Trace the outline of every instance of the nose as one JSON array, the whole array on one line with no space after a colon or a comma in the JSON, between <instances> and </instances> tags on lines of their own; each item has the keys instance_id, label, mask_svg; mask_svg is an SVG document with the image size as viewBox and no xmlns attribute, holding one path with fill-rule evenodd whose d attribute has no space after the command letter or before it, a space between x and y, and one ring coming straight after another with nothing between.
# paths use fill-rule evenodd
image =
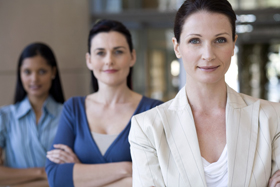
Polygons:
<instances>
[{"instance_id":1,"label":"nose","mask_svg":"<svg viewBox=\"0 0 280 187\"><path fill-rule=\"evenodd\" d=\"M205 44L204 48L203 46L202 60L211 61L215 59L216 57L213 50L213 46L210 45L212 44Z\"/></svg>"},{"instance_id":2,"label":"nose","mask_svg":"<svg viewBox=\"0 0 280 187\"><path fill-rule=\"evenodd\" d=\"M105 60L105 64L109 66L113 64L114 60L113 55L111 53L107 53Z\"/></svg>"},{"instance_id":3,"label":"nose","mask_svg":"<svg viewBox=\"0 0 280 187\"><path fill-rule=\"evenodd\" d=\"M32 73L30 77L31 77L32 82L37 82L39 77L39 75L35 72L33 73Z\"/></svg>"}]
</instances>

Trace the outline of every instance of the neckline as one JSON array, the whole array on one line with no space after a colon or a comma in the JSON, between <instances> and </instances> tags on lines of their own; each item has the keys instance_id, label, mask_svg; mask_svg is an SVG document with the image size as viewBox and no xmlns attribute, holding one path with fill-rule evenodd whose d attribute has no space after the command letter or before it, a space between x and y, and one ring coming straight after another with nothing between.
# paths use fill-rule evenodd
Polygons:
<instances>
[{"instance_id":1,"label":"neckline","mask_svg":"<svg viewBox=\"0 0 280 187\"><path fill-rule=\"evenodd\" d=\"M87 117L86 112L85 104L85 100L87 96L84 96L83 101L83 110L84 110L83 114L85 118L86 122L86 130L89 136L94 147L98 150L99 156L101 156L102 159L105 159L114 145L119 140L122 135L126 130L129 126L132 116L134 116L136 113L140 108L145 97L143 95L137 106L134 112L124 128L117 136L113 142L111 144L106 151L104 155L103 156L99 149L96 143L91 134Z\"/></svg>"},{"instance_id":2,"label":"neckline","mask_svg":"<svg viewBox=\"0 0 280 187\"><path fill-rule=\"evenodd\" d=\"M107 136L113 137L113 136L117 137L119 135L117 134L105 134L97 133L93 131L91 131L91 135L92 134L99 136L104 136L102 137Z\"/></svg>"},{"instance_id":3,"label":"neckline","mask_svg":"<svg viewBox=\"0 0 280 187\"><path fill-rule=\"evenodd\" d=\"M214 162L211 163L206 160L206 159L201 156L201 159L202 157L204 167L208 167L207 166L216 164L220 162L221 162L221 161L226 153L227 153L227 144L226 144L218 160Z\"/></svg>"}]
</instances>

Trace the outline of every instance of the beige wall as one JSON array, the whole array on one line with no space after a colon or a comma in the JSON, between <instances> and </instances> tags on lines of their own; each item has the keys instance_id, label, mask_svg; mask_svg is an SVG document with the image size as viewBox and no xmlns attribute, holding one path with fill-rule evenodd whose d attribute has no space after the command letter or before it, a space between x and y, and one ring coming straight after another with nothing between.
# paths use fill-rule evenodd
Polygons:
<instances>
[{"instance_id":1,"label":"beige wall","mask_svg":"<svg viewBox=\"0 0 280 187\"><path fill-rule=\"evenodd\" d=\"M16 68L18 59L21 52L25 46L32 42L40 41L48 44L53 50L56 56L60 70L64 92L66 99L72 96L79 95L85 95L89 93L90 89L90 75L85 63L85 54L87 50L87 39L90 23L89 0L0 0L0 106L10 104L13 102L16 80Z\"/></svg>"}]
</instances>

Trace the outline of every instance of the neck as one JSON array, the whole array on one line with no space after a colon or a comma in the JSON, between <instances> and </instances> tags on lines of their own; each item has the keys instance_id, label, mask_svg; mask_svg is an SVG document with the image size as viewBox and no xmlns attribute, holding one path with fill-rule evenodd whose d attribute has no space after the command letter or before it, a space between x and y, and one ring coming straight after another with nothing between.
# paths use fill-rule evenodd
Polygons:
<instances>
[{"instance_id":1,"label":"neck","mask_svg":"<svg viewBox=\"0 0 280 187\"><path fill-rule=\"evenodd\" d=\"M214 109L225 109L226 105L227 95L227 90L225 81L223 80L217 83L211 84L198 83L194 81L188 80L192 78L187 78L186 89L188 100L193 111L198 111L206 113L210 113Z\"/></svg>"},{"instance_id":2,"label":"neck","mask_svg":"<svg viewBox=\"0 0 280 187\"><path fill-rule=\"evenodd\" d=\"M29 95L28 98L34 111L36 112L41 111L42 108L44 103L48 96L48 93L47 95L41 96L40 97L32 96Z\"/></svg>"},{"instance_id":3,"label":"neck","mask_svg":"<svg viewBox=\"0 0 280 187\"><path fill-rule=\"evenodd\" d=\"M99 84L99 88L98 92L95 93L97 98L99 102L110 105L112 104L123 103L128 102L128 101L133 93L127 86L126 83L124 84L119 85L115 86L110 86L100 83Z\"/></svg>"}]
</instances>

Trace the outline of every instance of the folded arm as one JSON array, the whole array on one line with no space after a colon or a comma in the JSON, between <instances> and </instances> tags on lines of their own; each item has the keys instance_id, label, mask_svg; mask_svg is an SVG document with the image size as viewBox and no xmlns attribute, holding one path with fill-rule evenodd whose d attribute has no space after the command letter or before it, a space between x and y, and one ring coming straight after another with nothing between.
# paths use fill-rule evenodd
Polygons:
<instances>
[{"instance_id":1,"label":"folded arm","mask_svg":"<svg viewBox=\"0 0 280 187\"><path fill-rule=\"evenodd\" d=\"M102 186L106 185L110 186L119 185L125 186L127 184L131 183L132 170L132 166L131 162L123 162L103 164L81 164L78 158L71 148L66 145L62 144L55 144L54 147L57 148L47 152L47 158L51 161L57 164L70 163L75 163L73 170L73 178L74 186Z\"/></svg>"},{"instance_id":2,"label":"folded arm","mask_svg":"<svg viewBox=\"0 0 280 187\"><path fill-rule=\"evenodd\" d=\"M46 174L44 170L44 168L36 168L18 169L13 168L2 166L4 165L0 165L0 185L11 185L20 184L36 180L41 180L47 182L47 179ZM0 148L0 154L1 152L0 158L2 158L2 148Z\"/></svg>"},{"instance_id":3,"label":"folded arm","mask_svg":"<svg viewBox=\"0 0 280 187\"><path fill-rule=\"evenodd\" d=\"M102 186L109 185L113 186L118 183L124 183L131 178L132 174L132 166L130 162L116 162L118 163L98 164L76 164L74 165L73 174L74 185L78 187L80 186L84 187L89 186Z\"/></svg>"}]
</instances>

